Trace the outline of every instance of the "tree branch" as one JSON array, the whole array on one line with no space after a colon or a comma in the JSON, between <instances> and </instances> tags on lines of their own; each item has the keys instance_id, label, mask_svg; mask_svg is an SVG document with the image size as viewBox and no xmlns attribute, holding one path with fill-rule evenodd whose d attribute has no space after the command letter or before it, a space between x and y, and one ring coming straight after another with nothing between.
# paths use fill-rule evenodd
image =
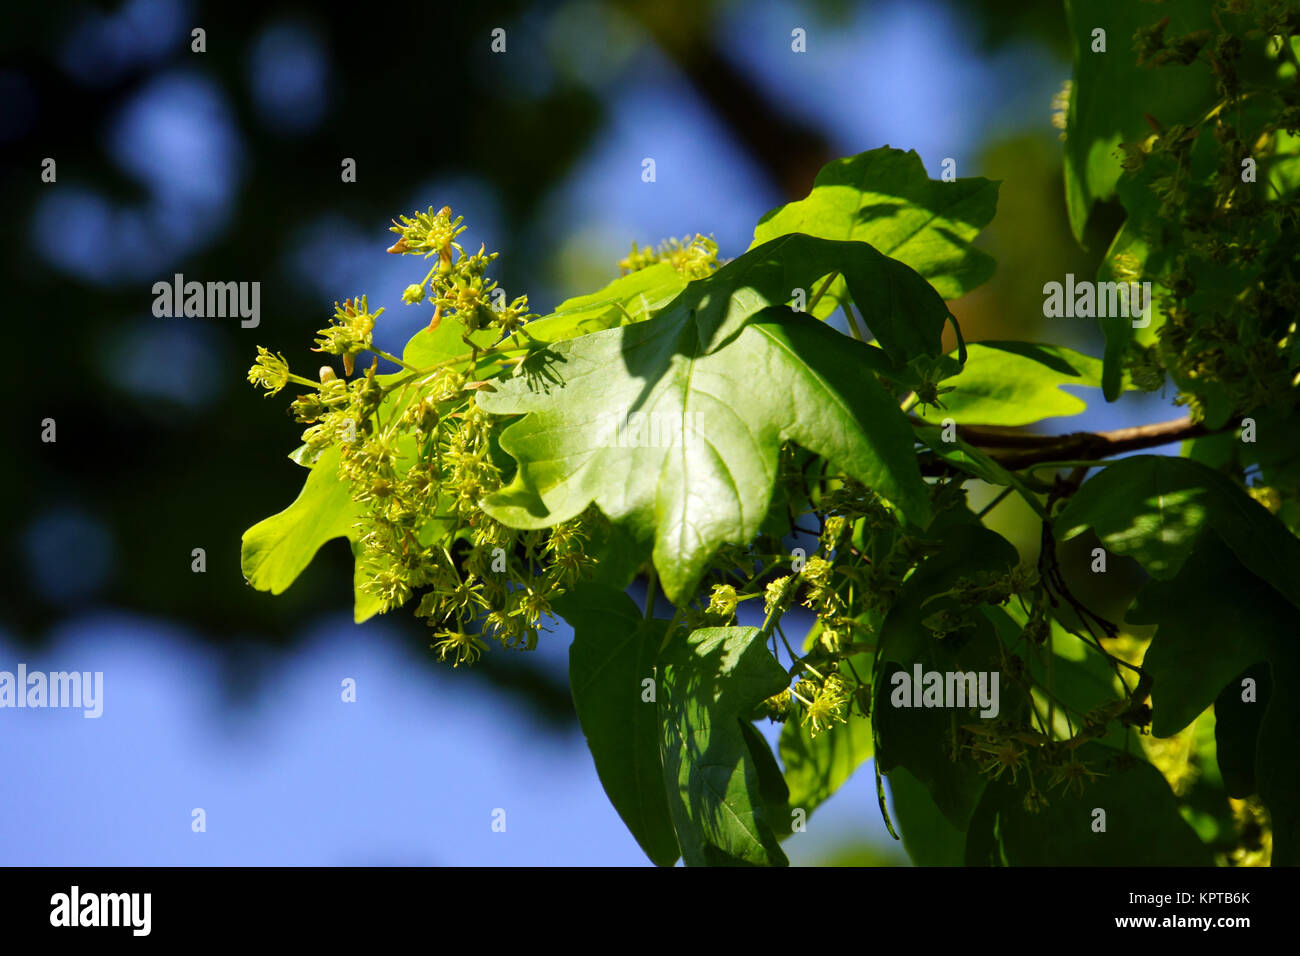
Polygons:
<instances>
[{"instance_id":1,"label":"tree branch","mask_svg":"<svg viewBox=\"0 0 1300 956\"><path fill-rule=\"evenodd\" d=\"M957 426L957 434L964 441L983 450L1006 469L1016 471L1039 463L1057 460L1098 460L1125 452L1154 447L1209 434L1209 430L1187 417L1104 432L1078 432L1061 435L1036 435L1011 429L985 426Z\"/></svg>"}]
</instances>

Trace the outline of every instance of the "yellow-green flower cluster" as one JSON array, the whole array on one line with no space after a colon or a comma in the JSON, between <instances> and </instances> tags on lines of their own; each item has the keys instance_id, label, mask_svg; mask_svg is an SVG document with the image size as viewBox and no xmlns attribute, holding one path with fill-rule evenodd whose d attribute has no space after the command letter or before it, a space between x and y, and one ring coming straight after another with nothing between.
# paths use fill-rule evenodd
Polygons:
<instances>
[{"instance_id":1,"label":"yellow-green flower cluster","mask_svg":"<svg viewBox=\"0 0 1300 956\"><path fill-rule=\"evenodd\" d=\"M309 388L292 401L290 411L306 427L295 460L311 467L331 448L337 452L338 478L346 484L359 516L354 527L360 593L384 613L418 598L417 614L429 620L435 655L455 666L477 661L490 637L509 647L533 648L552 601L590 569L589 543L603 520L595 509L549 530L522 532L505 527L482 511L481 501L502 483L492 456L494 422L478 406L480 351L477 347L460 360L419 369L404 363L396 374L378 374L378 360L398 361L373 346L374 321L381 313L362 296L336 304L332 323L317 334L315 350L343 358L343 376L325 365L316 381L291 374L285 357L261 348L248 380L274 394L291 382ZM407 287L402 300L412 304L433 300L436 319L453 316L465 338L491 323L508 335L530 319L525 295L499 308L491 303L497 285L484 276L496 253L466 254L455 241L465 228L448 208L401 218L392 252L438 257L424 281ZM369 350L375 356L363 374L353 377L356 356Z\"/></svg>"},{"instance_id":2,"label":"yellow-green flower cluster","mask_svg":"<svg viewBox=\"0 0 1300 956\"><path fill-rule=\"evenodd\" d=\"M774 579L766 585L764 595L764 605L765 615L769 616L781 613L788 609L793 600L796 586L796 579L790 575L786 575Z\"/></svg>"},{"instance_id":3,"label":"yellow-green flower cluster","mask_svg":"<svg viewBox=\"0 0 1300 956\"><path fill-rule=\"evenodd\" d=\"M453 221L451 208L445 205L436 214L431 206L426 213L417 212L414 217L400 216L400 223L395 219L390 230L400 237L387 251L396 254L422 255L426 258L437 254L450 265L452 249L461 250L455 239L464 232L463 217L456 217Z\"/></svg>"},{"instance_id":4,"label":"yellow-green flower cluster","mask_svg":"<svg viewBox=\"0 0 1300 956\"><path fill-rule=\"evenodd\" d=\"M830 674L821 682L807 676L803 677L793 692L793 696L804 705L803 724L809 728L810 736L814 738L832 727L835 722L845 723L844 709L850 698L850 687L838 674Z\"/></svg>"},{"instance_id":5,"label":"yellow-green flower cluster","mask_svg":"<svg viewBox=\"0 0 1300 956\"><path fill-rule=\"evenodd\" d=\"M417 213L414 218L402 217L400 225L395 221L392 231L401 237L388 251L392 253L420 255L426 258L437 254L438 260L421 282L407 286L402 295L402 301L411 306L430 300L435 306L429 328L436 328L445 316L455 316L461 323L468 343L468 336L484 328L495 327L505 336L511 335L536 316L529 311L527 295L517 296L507 304L497 283L484 277L488 267L498 253L486 253L483 247L476 253L468 254L455 240L464 230L460 216L453 220L450 206L437 212Z\"/></svg>"},{"instance_id":6,"label":"yellow-green flower cluster","mask_svg":"<svg viewBox=\"0 0 1300 956\"><path fill-rule=\"evenodd\" d=\"M685 279L692 280L709 275L718 268L717 245L713 238L697 234L679 240L675 238L663 242L656 248L640 248L633 242L630 254L618 263L623 274L639 271L659 262L667 260Z\"/></svg>"},{"instance_id":7,"label":"yellow-green flower cluster","mask_svg":"<svg viewBox=\"0 0 1300 956\"><path fill-rule=\"evenodd\" d=\"M731 621L735 614L739 599L737 592L733 585L714 585L706 612L709 617L721 623L726 623Z\"/></svg>"},{"instance_id":8,"label":"yellow-green flower cluster","mask_svg":"<svg viewBox=\"0 0 1300 956\"><path fill-rule=\"evenodd\" d=\"M314 351L343 356L346 375L351 376L353 369L353 359L356 354L370 348L376 319L384 311L383 307L371 314L365 295L356 300L348 299L341 305L336 302L332 324L318 332Z\"/></svg>"}]
</instances>

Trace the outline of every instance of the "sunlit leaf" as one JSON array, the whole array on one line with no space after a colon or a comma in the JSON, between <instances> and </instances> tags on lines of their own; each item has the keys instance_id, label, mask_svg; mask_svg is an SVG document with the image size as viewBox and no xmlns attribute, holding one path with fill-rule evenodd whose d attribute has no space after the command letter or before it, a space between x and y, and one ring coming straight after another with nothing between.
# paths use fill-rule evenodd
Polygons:
<instances>
[{"instance_id":1,"label":"sunlit leaf","mask_svg":"<svg viewBox=\"0 0 1300 956\"><path fill-rule=\"evenodd\" d=\"M895 503L912 522L925 523L929 504L912 448L912 434L893 399L866 370L882 363L880 351L845 337L808 316L785 309L766 311L768 302L787 298L803 255L813 250L847 256L886 285L865 287L877 304L866 312L877 329L895 328L901 341L916 334L916 314L928 314L933 346L942 327L943 303L914 274L862 245L787 236L772 242L689 287L675 303L647 322L583 336L536 352L494 392L481 395L480 405L494 414L526 414L502 433L500 446L520 463L512 484L484 502L487 512L515 527L547 527L579 513L594 501L609 518L630 524L638 536L654 534L654 560L669 598L680 602L689 593L709 557L725 542L747 542L758 530L771 500L778 449L787 440L813 451ZM913 290L922 312L904 316L896 282ZM645 425L640 434L627 429L637 420ZM904 321L915 331L901 333Z\"/></svg>"},{"instance_id":2,"label":"sunlit leaf","mask_svg":"<svg viewBox=\"0 0 1300 956\"><path fill-rule=\"evenodd\" d=\"M973 246L973 240L994 217L1000 183L982 178L962 178L946 182L929 178L918 154L885 147L830 162L817 174L810 196L766 213L755 231L754 246L784 234L801 233L830 239L863 241L914 269L946 299L957 298L988 279L994 271L994 259ZM828 305L817 311L824 315L846 297L843 282L836 282L824 297Z\"/></svg>"}]
</instances>

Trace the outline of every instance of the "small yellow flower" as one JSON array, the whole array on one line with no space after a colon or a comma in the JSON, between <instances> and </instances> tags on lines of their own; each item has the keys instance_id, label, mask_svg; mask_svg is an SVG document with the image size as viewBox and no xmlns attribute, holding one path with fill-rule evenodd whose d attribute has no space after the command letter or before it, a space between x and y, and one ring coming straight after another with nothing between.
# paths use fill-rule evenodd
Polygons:
<instances>
[{"instance_id":1,"label":"small yellow flower","mask_svg":"<svg viewBox=\"0 0 1300 956\"><path fill-rule=\"evenodd\" d=\"M845 719L840 712L840 703L831 697L825 696L818 696L806 707L804 725L810 725L810 736L815 737L832 726L835 721L846 723Z\"/></svg>"},{"instance_id":2,"label":"small yellow flower","mask_svg":"<svg viewBox=\"0 0 1300 956\"><path fill-rule=\"evenodd\" d=\"M350 359L357 352L369 348L376 318L385 311L382 307L373 313L368 308L367 298L363 295L357 300L347 299L341 305L336 302L333 323L326 328L318 331L315 351L344 356L346 373L351 374Z\"/></svg>"},{"instance_id":3,"label":"small yellow flower","mask_svg":"<svg viewBox=\"0 0 1300 956\"><path fill-rule=\"evenodd\" d=\"M1013 740L1006 739L997 744L981 748L986 755L981 764L981 770L990 775L992 779L999 779L1005 771L1010 770L1013 783L1017 778L1018 771L1025 763L1025 750Z\"/></svg>"},{"instance_id":4,"label":"small yellow flower","mask_svg":"<svg viewBox=\"0 0 1300 956\"><path fill-rule=\"evenodd\" d=\"M248 375L249 382L267 389L267 397L275 394L286 386L289 378L289 369L287 361L282 354L269 352L266 348L259 346L256 362L250 369Z\"/></svg>"},{"instance_id":5,"label":"small yellow flower","mask_svg":"<svg viewBox=\"0 0 1300 956\"><path fill-rule=\"evenodd\" d=\"M848 520L842 515L832 515L826 519L820 538L820 545L828 552L835 551L848 528Z\"/></svg>"},{"instance_id":6,"label":"small yellow flower","mask_svg":"<svg viewBox=\"0 0 1300 956\"><path fill-rule=\"evenodd\" d=\"M728 622L734 616L738 601L738 595L733 585L715 585L712 590L710 601L707 609L707 613Z\"/></svg>"},{"instance_id":7,"label":"small yellow flower","mask_svg":"<svg viewBox=\"0 0 1300 956\"><path fill-rule=\"evenodd\" d=\"M832 726L834 722L847 723L842 711L848 698L847 686L839 676L832 674L818 687L815 682L806 679L802 680L798 686L807 696L796 694L803 702L805 707L803 724L810 727L810 736L814 738Z\"/></svg>"},{"instance_id":8,"label":"small yellow flower","mask_svg":"<svg viewBox=\"0 0 1300 956\"><path fill-rule=\"evenodd\" d=\"M472 664L478 660L486 646L473 635L458 631L445 630L438 633L441 637L430 646L436 651L439 661L446 661L449 657L453 657L453 667L458 667L460 663Z\"/></svg>"},{"instance_id":9,"label":"small yellow flower","mask_svg":"<svg viewBox=\"0 0 1300 956\"><path fill-rule=\"evenodd\" d=\"M785 722L792 708L793 700L790 688L787 688L779 694L769 697L759 704L758 711L761 716L766 716L771 722Z\"/></svg>"},{"instance_id":10,"label":"small yellow flower","mask_svg":"<svg viewBox=\"0 0 1300 956\"><path fill-rule=\"evenodd\" d=\"M656 248L639 248L633 241L631 253L617 264L623 274L639 271L662 261L668 261L678 273L689 281L709 275L718 268L717 243L713 238L697 234L680 240L675 238L663 242Z\"/></svg>"},{"instance_id":11,"label":"small yellow flower","mask_svg":"<svg viewBox=\"0 0 1300 956\"><path fill-rule=\"evenodd\" d=\"M1084 791L1087 783L1103 774L1092 770L1084 763L1072 756L1070 760L1054 769L1051 779L1050 786L1061 786L1067 795L1073 789L1077 789L1080 796Z\"/></svg>"},{"instance_id":12,"label":"small yellow flower","mask_svg":"<svg viewBox=\"0 0 1300 956\"><path fill-rule=\"evenodd\" d=\"M824 599L831 591L831 580L834 567L829 561L819 556L813 556L808 559L801 573L801 580L806 583L807 587L803 605L810 608L814 607Z\"/></svg>"},{"instance_id":13,"label":"small yellow flower","mask_svg":"<svg viewBox=\"0 0 1300 956\"><path fill-rule=\"evenodd\" d=\"M436 254L449 263L451 249L455 247L454 241L465 229L462 224L463 217L452 218L453 213L450 207L444 206L436 214L431 206L426 213L417 212L413 218L400 216L400 223L395 220L390 231L399 235L399 239L388 251L395 254L414 254L428 257Z\"/></svg>"},{"instance_id":14,"label":"small yellow flower","mask_svg":"<svg viewBox=\"0 0 1300 956\"><path fill-rule=\"evenodd\" d=\"M775 611L783 612L788 608L794 595L795 579L792 575L786 575L770 582L765 589L765 614L771 614Z\"/></svg>"}]
</instances>

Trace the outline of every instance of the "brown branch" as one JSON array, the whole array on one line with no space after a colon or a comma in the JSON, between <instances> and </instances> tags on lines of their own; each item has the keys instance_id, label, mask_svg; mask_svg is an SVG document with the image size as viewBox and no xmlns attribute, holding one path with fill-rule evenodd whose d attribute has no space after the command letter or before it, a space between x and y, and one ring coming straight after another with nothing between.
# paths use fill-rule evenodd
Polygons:
<instances>
[{"instance_id":1,"label":"brown branch","mask_svg":"<svg viewBox=\"0 0 1300 956\"><path fill-rule=\"evenodd\" d=\"M987 426L957 426L957 435L964 441L983 450L1006 469L1016 471L1039 463L1057 460L1098 460L1125 452L1154 447L1209 434L1210 430L1186 417L1178 419L1103 432L1078 432L1059 435L1039 435L1010 429Z\"/></svg>"},{"instance_id":2,"label":"brown branch","mask_svg":"<svg viewBox=\"0 0 1300 956\"><path fill-rule=\"evenodd\" d=\"M1208 430L1203 425L1184 418L1103 432L1083 432L1059 436L1059 440L1042 445L1032 450L992 456L1007 470L1018 470L1043 461L1079 459L1091 460L1109 457L1126 452L1159 446L1207 434Z\"/></svg>"}]
</instances>

